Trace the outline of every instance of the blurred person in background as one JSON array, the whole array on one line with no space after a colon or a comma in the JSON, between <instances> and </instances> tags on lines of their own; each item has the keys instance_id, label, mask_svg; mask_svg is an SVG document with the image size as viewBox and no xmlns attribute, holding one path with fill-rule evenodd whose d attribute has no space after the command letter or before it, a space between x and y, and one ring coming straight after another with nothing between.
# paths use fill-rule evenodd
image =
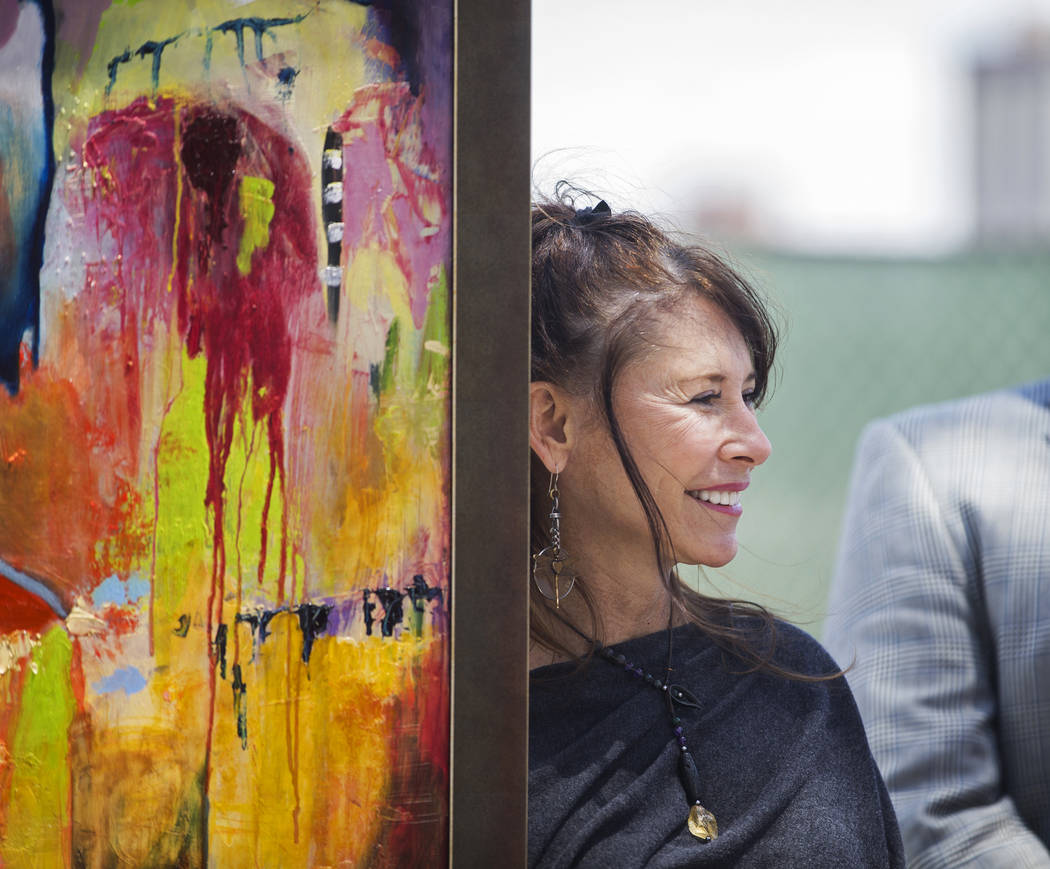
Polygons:
<instances>
[{"instance_id":1,"label":"blurred person in background","mask_svg":"<svg viewBox=\"0 0 1050 869\"><path fill-rule=\"evenodd\" d=\"M859 443L831 594L824 641L847 673L898 815L909 865L916 869L1050 867L1050 421L1050 379L1026 386L916 409L870 424Z\"/></svg>"}]
</instances>

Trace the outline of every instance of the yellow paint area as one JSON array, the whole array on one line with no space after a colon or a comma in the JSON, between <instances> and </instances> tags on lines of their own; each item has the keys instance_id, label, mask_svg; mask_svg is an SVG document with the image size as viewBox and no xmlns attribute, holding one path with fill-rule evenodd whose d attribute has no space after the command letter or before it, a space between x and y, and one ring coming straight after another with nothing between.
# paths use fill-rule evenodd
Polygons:
<instances>
[{"instance_id":1,"label":"yellow paint area","mask_svg":"<svg viewBox=\"0 0 1050 869\"><path fill-rule=\"evenodd\" d=\"M236 729L231 678L221 685L217 700L213 758L211 842L216 865L242 865L245 854L253 854L256 866L337 865L349 855L365 855L378 832L391 785L391 749L397 745L402 698L413 689L426 656L440 653L440 640L369 638L361 642L331 638L317 639L308 665L301 660L302 638L295 617L284 613L271 621L271 634L258 648L254 661L243 663L248 725L248 748L243 750ZM242 624L241 648L250 647L250 634Z\"/></svg>"}]
</instances>

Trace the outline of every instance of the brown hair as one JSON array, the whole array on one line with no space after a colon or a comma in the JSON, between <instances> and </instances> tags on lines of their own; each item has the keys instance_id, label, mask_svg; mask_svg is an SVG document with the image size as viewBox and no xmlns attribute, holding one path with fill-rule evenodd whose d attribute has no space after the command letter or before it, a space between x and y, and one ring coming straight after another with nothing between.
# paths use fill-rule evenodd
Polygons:
<instances>
[{"instance_id":1,"label":"brown hair","mask_svg":"<svg viewBox=\"0 0 1050 869\"><path fill-rule=\"evenodd\" d=\"M750 351L755 372L754 402L759 404L767 392L777 344L777 327L756 290L715 253L698 246L681 244L640 213L629 211L613 214L604 203L578 210L570 199L576 192L563 183L556 188L557 199L534 204L532 212L532 319L531 380L552 382L577 395L589 393L604 418L624 469L647 519L657 563L675 607L720 645L754 668L794 678L813 678L785 670L771 661L776 632L774 616L758 604L707 597L687 587L677 577L673 545L662 515L627 446L614 411L613 394L618 374L643 348L645 328L656 313L675 309L682 299L694 294L713 302L735 325ZM537 644L571 658L575 656L552 629L554 618L562 618L533 587L530 600L531 636ZM534 552L550 545L547 526L547 475L541 461L532 455L531 535ZM589 611L590 625L579 626L601 645L601 625L583 576L575 583Z\"/></svg>"}]
</instances>

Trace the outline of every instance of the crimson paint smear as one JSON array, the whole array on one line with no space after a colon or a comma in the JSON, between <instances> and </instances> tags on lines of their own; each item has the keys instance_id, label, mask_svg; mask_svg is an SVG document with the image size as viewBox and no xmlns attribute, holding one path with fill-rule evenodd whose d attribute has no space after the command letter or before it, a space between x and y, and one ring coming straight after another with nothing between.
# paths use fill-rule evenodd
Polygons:
<instances>
[{"instance_id":1,"label":"crimson paint smear","mask_svg":"<svg viewBox=\"0 0 1050 869\"><path fill-rule=\"evenodd\" d=\"M153 106L143 99L122 110L103 113L94 120L84 152L89 167L106 169L108 196L84 198L98 224L114 239L123 279L97 281L85 291L109 295L133 284L135 293L122 293L119 329L128 373L137 367L139 342L134 324L170 318L172 301L165 279L171 272L173 217L168 203L177 200L175 172L184 172L183 192L179 204L173 286L180 333L190 356L206 355L205 425L209 452L209 472L205 501L212 513L215 592L221 599L225 562L223 531L225 500L224 478L237 416L247 403L254 422L265 421L270 452L271 478L266 497L267 515L274 485L283 485L285 449L281 413L287 392L291 365L291 343L287 325L293 308L305 295L318 290L314 216L309 198L309 169L292 142L243 110L190 107L177 112L171 100L160 100ZM254 252L250 273L242 275L235 262L242 224L236 192L240 176L262 177L274 182L274 216L270 225L271 244ZM137 444L141 416L137 377L128 376L126 396L128 443ZM288 542L281 536L278 601L283 600ZM259 573L264 571L267 545L265 514ZM180 124L181 148L175 157L175 125Z\"/></svg>"},{"instance_id":2,"label":"crimson paint smear","mask_svg":"<svg viewBox=\"0 0 1050 869\"><path fill-rule=\"evenodd\" d=\"M0 628L5 632L21 630L40 634L53 622L59 620L53 610L37 596L0 577Z\"/></svg>"},{"instance_id":3,"label":"crimson paint smear","mask_svg":"<svg viewBox=\"0 0 1050 869\"><path fill-rule=\"evenodd\" d=\"M226 565L223 537L224 480L237 414L248 397L254 421L266 420L272 470L264 513L259 575L265 570L267 517L274 483L283 484L285 450L281 412L286 397L291 367L291 342L287 326L293 306L307 294L318 291L314 216L309 198L310 172L291 142L244 111L233 109L224 115L210 108L188 111L183 118L181 157L194 194L182 197L175 282L179 295L179 322L191 357L203 352L207 359L205 417L210 456L206 502L213 512L215 575L220 583ZM250 274L242 275L236 265L237 244L242 226L234 184L234 174L270 179L274 184L274 216L270 225L270 244L254 253ZM278 602L283 602L287 552L287 538L282 534L279 571ZM245 396L250 374L251 396Z\"/></svg>"}]
</instances>

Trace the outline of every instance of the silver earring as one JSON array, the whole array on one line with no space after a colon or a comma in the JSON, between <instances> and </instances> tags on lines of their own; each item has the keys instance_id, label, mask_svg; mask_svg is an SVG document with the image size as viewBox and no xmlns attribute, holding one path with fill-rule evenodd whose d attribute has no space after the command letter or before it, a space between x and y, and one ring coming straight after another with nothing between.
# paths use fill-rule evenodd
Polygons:
<instances>
[{"instance_id":1,"label":"silver earring","mask_svg":"<svg viewBox=\"0 0 1050 869\"><path fill-rule=\"evenodd\" d=\"M537 589L542 596L555 602L556 608L560 608L560 601L572 592L577 577L570 570L568 554L561 546L560 535L560 510L558 486L558 473L554 472L551 477L548 493L552 503L551 511L548 515L551 520L550 533L551 545L533 555L532 579ZM562 587L567 580L567 586Z\"/></svg>"}]
</instances>

